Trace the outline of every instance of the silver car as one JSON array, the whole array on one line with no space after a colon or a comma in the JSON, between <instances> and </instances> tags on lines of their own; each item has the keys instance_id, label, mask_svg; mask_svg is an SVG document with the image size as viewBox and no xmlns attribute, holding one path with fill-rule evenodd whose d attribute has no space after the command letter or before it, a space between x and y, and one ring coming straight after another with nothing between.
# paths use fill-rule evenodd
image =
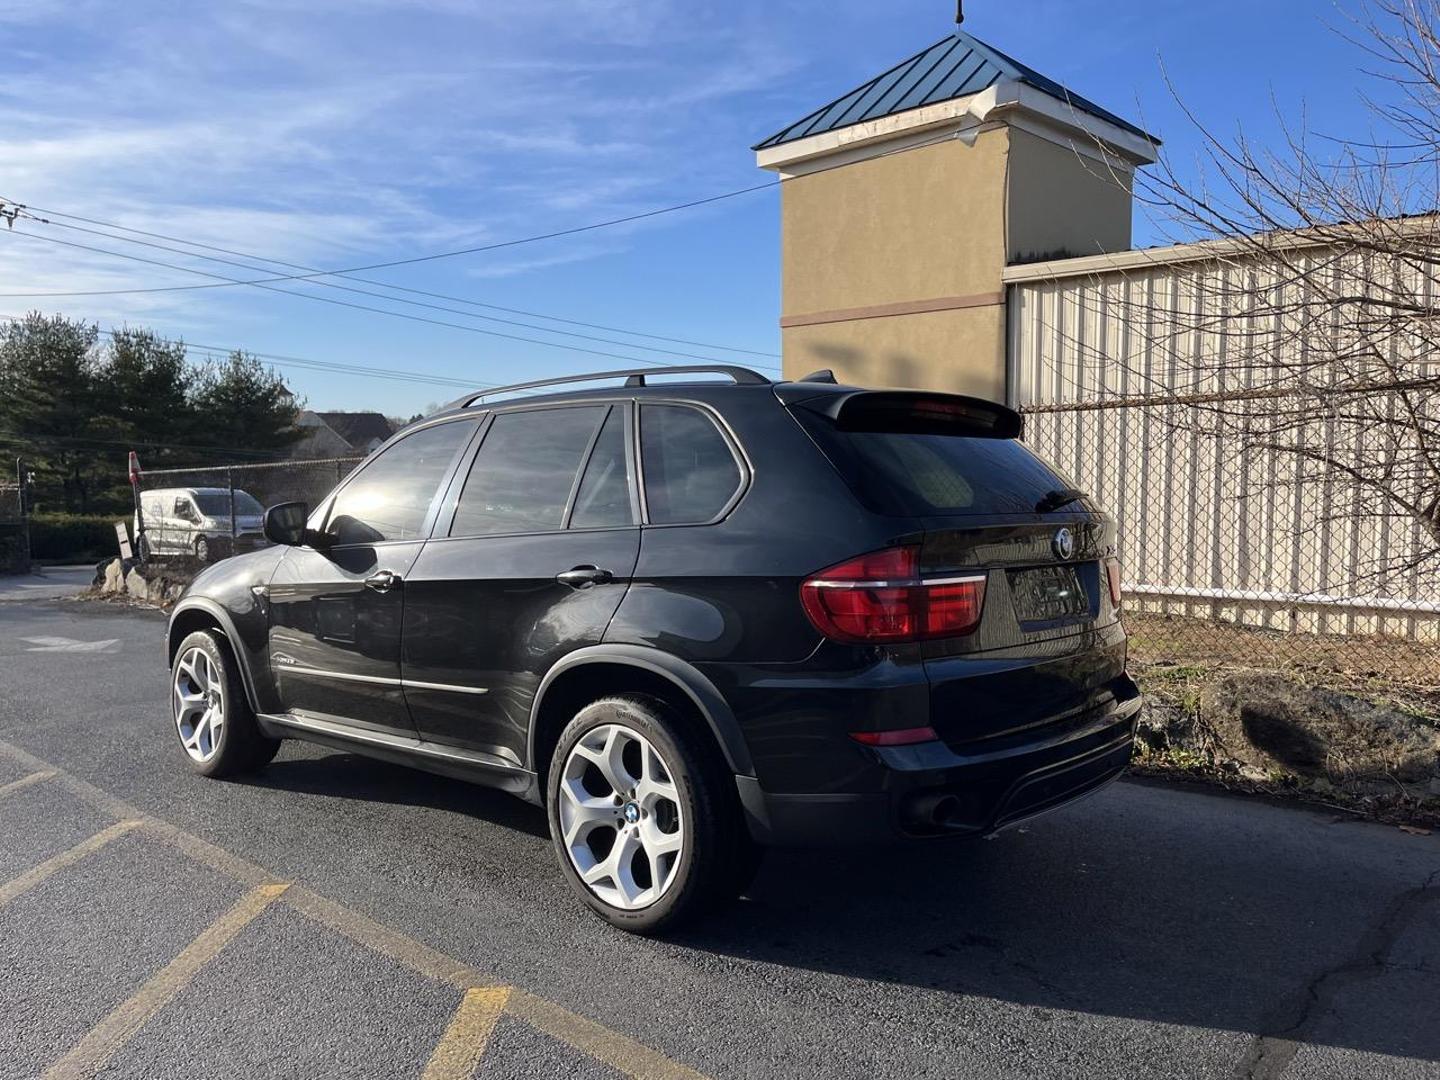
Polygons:
<instances>
[{"instance_id":1,"label":"silver car","mask_svg":"<svg viewBox=\"0 0 1440 1080\"><path fill-rule=\"evenodd\" d=\"M144 491L134 525L137 542L145 557L191 557L203 563L266 545L262 530L264 508L251 494L238 489L232 493L229 488L174 488Z\"/></svg>"}]
</instances>

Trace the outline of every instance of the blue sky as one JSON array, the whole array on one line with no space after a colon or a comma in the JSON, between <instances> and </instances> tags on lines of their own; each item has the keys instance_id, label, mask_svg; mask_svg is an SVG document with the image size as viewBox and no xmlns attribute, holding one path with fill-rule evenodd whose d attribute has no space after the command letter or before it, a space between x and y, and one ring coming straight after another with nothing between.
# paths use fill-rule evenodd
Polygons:
<instances>
[{"instance_id":1,"label":"blue sky","mask_svg":"<svg viewBox=\"0 0 1440 1080\"><path fill-rule=\"evenodd\" d=\"M51 2L0 1L0 198L313 266L348 266L500 241L647 210L763 182L748 146L950 32L951 0L315 0ZM966 29L1160 135L1181 173L1193 172L1198 142L1166 89L1161 65L1188 106L1217 131L1278 140L1275 108L1323 133L1364 130L1362 55L1338 36L1343 10L1307 0L1004 0L970 0ZM778 354L778 192L766 191L634 225L368 276L477 301L660 335ZM198 343L490 383L625 365L619 360L422 324L240 287L146 295L0 301L0 315L37 307L112 324L138 323ZM28 231L236 277L259 274L24 222L0 241L0 293L126 289L202 282L183 272L56 246L17 234ZM279 364L291 386L317 409L373 408L405 416L456 395L454 388L320 372ZM415 309L412 314L619 354L658 359L661 354ZM1159 242L1164 230L1140 217L1136 242ZM735 360L737 354L675 345L677 353Z\"/></svg>"}]
</instances>

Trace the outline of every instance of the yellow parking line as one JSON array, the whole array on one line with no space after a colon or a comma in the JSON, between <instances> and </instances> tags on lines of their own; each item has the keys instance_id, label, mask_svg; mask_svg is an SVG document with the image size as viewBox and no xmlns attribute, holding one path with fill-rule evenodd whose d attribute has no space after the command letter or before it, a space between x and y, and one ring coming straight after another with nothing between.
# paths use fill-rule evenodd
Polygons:
<instances>
[{"instance_id":1,"label":"yellow parking line","mask_svg":"<svg viewBox=\"0 0 1440 1080\"><path fill-rule=\"evenodd\" d=\"M285 897L286 904L317 922L379 954L389 957L425 977L454 986L462 991L493 986L494 978L364 915L297 884Z\"/></svg>"},{"instance_id":2,"label":"yellow parking line","mask_svg":"<svg viewBox=\"0 0 1440 1080\"><path fill-rule=\"evenodd\" d=\"M53 874L77 862L103 847L111 841L137 827L142 823L138 820L125 820L112 825L67 850L43 862L23 874L0 886L0 908L4 906L21 895L38 885Z\"/></svg>"},{"instance_id":3,"label":"yellow parking line","mask_svg":"<svg viewBox=\"0 0 1440 1080\"><path fill-rule=\"evenodd\" d=\"M451 1021L435 1049L420 1080L470 1080L484 1056L490 1036L511 995L510 988L476 988L466 991Z\"/></svg>"},{"instance_id":4,"label":"yellow parking line","mask_svg":"<svg viewBox=\"0 0 1440 1080\"><path fill-rule=\"evenodd\" d=\"M43 1080L77 1080L92 1077L162 1008L176 997L205 965L222 951L226 945L288 887L286 883L273 883L251 890L127 1000L100 1022L74 1047L43 1074Z\"/></svg>"},{"instance_id":5,"label":"yellow parking line","mask_svg":"<svg viewBox=\"0 0 1440 1080\"><path fill-rule=\"evenodd\" d=\"M57 773L53 770L42 770L28 775L16 780L0 786L0 798L13 792L54 777Z\"/></svg>"},{"instance_id":6,"label":"yellow parking line","mask_svg":"<svg viewBox=\"0 0 1440 1080\"><path fill-rule=\"evenodd\" d=\"M547 1000L518 989L511 994L508 1011L511 1015L593 1057L636 1080L705 1080L703 1075L630 1038L571 1012Z\"/></svg>"},{"instance_id":7,"label":"yellow parking line","mask_svg":"<svg viewBox=\"0 0 1440 1080\"><path fill-rule=\"evenodd\" d=\"M703 1074L670 1059L650 1047L516 987L509 990L504 1012L637 1080L706 1080ZM284 893L285 904L376 952L388 956L424 976L464 990L496 994L492 976L298 884ZM125 830L141 825L149 835L169 843L186 855L253 888L275 880L264 868L164 821L144 814L132 805L1 739L0 754L33 770L49 772L81 799L115 816L131 819L111 828ZM0 906L5 902L8 886L0 886ZM58 1073L54 1076L80 1076L86 1073ZM59 869L76 859L71 858L52 868ZM173 993L154 1006L161 1008ZM27 880L27 874L10 885Z\"/></svg>"}]
</instances>

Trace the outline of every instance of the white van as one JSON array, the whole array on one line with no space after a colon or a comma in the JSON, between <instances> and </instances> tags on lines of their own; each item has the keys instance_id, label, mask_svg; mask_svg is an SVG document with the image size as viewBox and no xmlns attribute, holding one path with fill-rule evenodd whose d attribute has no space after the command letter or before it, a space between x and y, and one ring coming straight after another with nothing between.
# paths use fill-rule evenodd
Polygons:
<instances>
[{"instance_id":1,"label":"white van","mask_svg":"<svg viewBox=\"0 0 1440 1080\"><path fill-rule=\"evenodd\" d=\"M203 563L266 545L262 530L264 507L246 491L235 489L232 526L231 491L227 488L177 488L146 491L141 494L141 505L134 524L134 535L144 557L191 557Z\"/></svg>"}]
</instances>

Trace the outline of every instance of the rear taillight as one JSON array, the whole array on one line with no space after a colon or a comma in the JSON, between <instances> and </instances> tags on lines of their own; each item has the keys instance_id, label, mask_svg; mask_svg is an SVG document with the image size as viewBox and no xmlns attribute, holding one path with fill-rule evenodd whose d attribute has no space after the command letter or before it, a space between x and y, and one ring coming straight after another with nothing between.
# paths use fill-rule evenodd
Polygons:
<instances>
[{"instance_id":1,"label":"rear taillight","mask_svg":"<svg viewBox=\"0 0 1440 1080\"><path fill-rule=\"evenodd\" d=\"M832 640L861 643L892 643L958 636L970 633L980 624L986 581L984 574L940 579L920 579L918 547L904 546L868 554L826 569L802 583L801 596L805 612L819 631Z\"/></svg>"},{"instance_id":2,"label":"rear taillight","mask_svg":"<svg viewBox=\"0 0 1440 1080\"><path fill-rule=\"evenodd\" d=\"M1119 559L1114 557L1107 557L1104 562L1109 591L1113 606L1116 611L1121 610L1122 604L1121 579L1121 565Z\"/></svg>"}]
</instances>

